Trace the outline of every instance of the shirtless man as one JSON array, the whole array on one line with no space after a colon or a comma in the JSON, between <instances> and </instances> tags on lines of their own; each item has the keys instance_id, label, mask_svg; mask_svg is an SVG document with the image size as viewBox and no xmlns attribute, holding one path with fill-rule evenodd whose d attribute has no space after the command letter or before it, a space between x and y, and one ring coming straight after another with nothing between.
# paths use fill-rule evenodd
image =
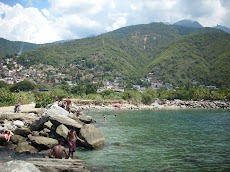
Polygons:
<instances>
[{"instance_id":1,"label":"shirtless man","mask_svg":"<svg viewBox=\"0 0 230 172\"><path fill-rule=\"evenodd\" d=\"M66 109L70 114L71 101L69 96L68 99L65 101L66 105Z\"/></svg>"},{"instance_id":2,"label":"shirtless man","mask_svg":"<svg viewBox=\"0 0 230 172\"><path fill-rule=\"evenodd\" d=\"M80 139L77 135L74 127L72 127L68 133L67 138L67 140L69 144L69 158L71 153L71 157L73 160L73 152L77 151L76 150L76 143L75 136L76 138L76 139L81 141L82 143L86 142L84 140Z\"/></svg>"},{"instance_id":3,"label":"shirtless man","mask_svg":"<svg viewBox=\"0 0 230 172\"><path fill-rule=\"evenodd\" d=\"M63 146L64 142L64 140L62 139L57 140L59 141L59 145L54 146L51 150L49 156L49 158L55 158L62 159L63 153L64 152L66 156L66 160L67 159L69 158L68 154Z\"/></svg>"}]
</instances>

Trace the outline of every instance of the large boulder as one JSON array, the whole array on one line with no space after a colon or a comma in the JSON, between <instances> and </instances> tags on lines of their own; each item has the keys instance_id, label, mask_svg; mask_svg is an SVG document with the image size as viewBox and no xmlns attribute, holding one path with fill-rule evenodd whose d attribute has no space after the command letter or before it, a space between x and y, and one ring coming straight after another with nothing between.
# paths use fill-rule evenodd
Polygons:
<instances>
[{"instance_id":1,"label":"large boulder","mask_svg":"<svg viewBox=\"0 0 230 172\"><path fill-rule=\"evenodd\" d=\"M33 121L33 122L30 126L31 131L37 131L42 129L45 122L47 122L49 117L48 115L45 115L43 116L38 120Z\"/></svg>"},{"instance_id":2,"label":"large boulder","mask_svg":"<svg viewBox=\"0 0 230 172\"><path fill-rule=\"evenodd\" d=\"M26 138L19 135L13 135L12 137L11 135L10 141L11 139L12 143L17 144L20 142L24 142L26 139Z\"/></svg>"},{"instance_id":3,"label":"large boulder","mask_svg":"<svg viewBox=\"0 0 230 172\"><path fill-rule=\"evenodd\" d=\"M18 127L23 127L24 125L24 123L22 121L18 120L17 120L13 122L14 125Z\"/></svg>"},{"instance_id":4,"label":"large boulder","mask_svg":"<svg viewBox=\"0 0 230 172\"><path fill-rule=\"evenodd\" d=\"M80 132L79 136L86 141L85 142L83 145L86 147L95 149L103 146L104 144L104 137L103 133L94 126L89 124L84 125L80 130Z\"/></svg>"},{"instance_id":5,"label":"large boulder","mask_svg":"<svg viewBox=\"0 0 230 172\"><path fill-rule=\"evenodd\" d=\"M59 125L56 129L56 133L61 136L65 138L66 140L67 138L68 133L69 129L64 125L63 124Z\"/></svg>"},{"instance_id":6,"label":"large boulder","mask_svg":"<svg viewBox=\"0 0 230 172\"><path fill-rule=\"evenodd\" d=\"M96 123L96 119L95 121L92 117L88 116L81 115L80 117L79 115L79 120L84 123L88 124L92 123Z\"/></svg>"},{"instance_id":7,"label":"large boulder","mask_svg":"<svg viewBox=\"0 0 230 172\"><path fill-rule=\"evenodd\" d=\"M53 124L56 126L60 126L58 125L63 124L69 128L74 127L79 129L82 128L83 125L80 123L68 117L56 115L57 116L50 116L50 120L52 123Z\"/></svg>"},{"instance_id":8,"label":"large boulder","mask_svg":"<svg viewBox=\"0 0 230 172\"><path fill-rule=\"evenodd\" d=\"M60 115L61 116L66 116L66 118L69 114L70 113L61 107L57 105L59 104L53 103L55 104L49 105L48 104L47 111L47 115L52 116Z\"/></svg>"},{"instance_id":9,"label":"large boulder","mask_svg":"<svg viewBox=\"0 0 230 172\"><path fill-rule=\"evenodd\" d=\"M17 154L28 153L37 153L38 151L36 148L28 144L28 142L21 142L20 144L19 142L15 150L15 151Z\"/></svg>"},{"instance_id":10,"label":"large boulder","mask_svg":"<svg viewBox=\"0 0 230 172\"><path fill-rule=\"evenodd\" d=\"M53 146L58 144L58 141L55 139L50 138L41 136L30 136L29 138L33 146L34 146L40 150L41 149L48 149L53 147Z\"/></svg>"},{"instance_id":11,"label":"large boulder","mask_svg":"<svg viewBox=\"0 0 230 172\"><path fill-rule=\"evenodd\" d=\"M16 161L14 160L12 161L10 161L5 163L1 163L0 167L0 171L3 172L42 172L39 169L32 164L28 162L16 160Z\"/></svg>"},{"instance_id":12,"label":"large boulder","mask_svg":"<svg viewBox=\"0 0 230 172\"><path fill-rule=\"evenodd\" d=\"M29 135L30 133L31 135L31 133L30 129L26 128L16 128L14 132L14 134L24 136L25 137Z\"/></svg>"}]
</instances>

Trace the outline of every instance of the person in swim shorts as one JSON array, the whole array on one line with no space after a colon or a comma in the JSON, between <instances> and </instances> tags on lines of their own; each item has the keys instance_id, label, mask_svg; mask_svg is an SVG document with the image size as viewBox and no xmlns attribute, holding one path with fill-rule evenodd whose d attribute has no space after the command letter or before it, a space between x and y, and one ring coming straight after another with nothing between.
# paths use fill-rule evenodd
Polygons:
<instances>
[{"instance_id":1,"label":"person in swim shorts","mask_svg":"<svg viewBox=\"0 0 230 172\"><path fill-rule=\"evenodd\" d=\"M71 158L73 159L73 154L76 150L76 142L75 137L78 141L79 139L82 143L86 142L84 140L80 139L77 135L74 127L71 127L70 131L68 132L67 139L69 147L69 158L71 154Z\"/></svg>"},{"instance_id":2,"label":"person in swim shorts","mask_svg":"<svg viewBox=\"0 0 230 172\"><path fill-rule=\"evenodd\" d=\"M59 144L53 147L50 152L49 154L49 158L55 158L62 159L63 153L64 152L66 156L66 160L67 158L68 160L69 156L64 147L63 148L64 140L60 138L61 139L58 139Z\"/></svg>"}]
</instances>

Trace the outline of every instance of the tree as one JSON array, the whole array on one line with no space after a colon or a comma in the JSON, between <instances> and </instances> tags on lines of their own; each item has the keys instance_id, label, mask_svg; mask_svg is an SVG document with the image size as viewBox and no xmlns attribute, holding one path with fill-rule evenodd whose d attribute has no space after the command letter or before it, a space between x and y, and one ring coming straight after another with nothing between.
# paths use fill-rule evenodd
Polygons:
<instances>
[{"instance_id":1,"label":"tree","mask_svg":"<svg viewBox=\"0 0 230 172\"><path fill-rule=\"evenodd\" d=\"M86 85L86 89L85 93L87 94L91 94L96 93L97 89L97 85L92 83L87 83Z\"/></svg>"},{"instance_id":2,"label":"tree","mask_svg":"<svg viewBox=\"0 0 230 172\"><path fill-rule=\"evenodd\" d=\"M30 91L34 89L35 88L35 84L32 83L26 80L19 82L13 85L10 89L11 92L26 91Z\"/></svg>"},{"instance_id":3,"label":"tree","mask_svg":"<svg viewBox=\"0 0 230 172\"><path fill-rule=\"evenodd\" d=\"M4 81L0 81L0 88L5 88L9 85L4 82Z\"/></svg>"}]
</instances>

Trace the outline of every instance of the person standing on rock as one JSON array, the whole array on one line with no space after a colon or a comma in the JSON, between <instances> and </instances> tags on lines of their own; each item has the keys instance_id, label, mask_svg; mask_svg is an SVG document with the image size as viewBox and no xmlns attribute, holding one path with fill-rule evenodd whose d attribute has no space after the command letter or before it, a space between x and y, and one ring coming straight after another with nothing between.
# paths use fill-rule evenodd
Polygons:
<instances>
[{"instance_id":1,"label":"person standing on rock","mask_svg":"<svg viewBox=\"0 0 230 172\"><path fill-rule=\"evenodd\" d=\"M59 140L58 138L59 145L54 146L51 150L49 154L49 158L55 158L62 159L63 153L64 152L66 156L66 160L67 158L68 160L69 156L64 147L63 148L64 140L60 138ZM47 156L46 158L48 158Z\"/></svg>"},{"instance_id":2,"label":"person standing on rock","mask_svg":"<svg viewBox=\"0 0 230 172\"><path fill-rule=\"evenodd\" d=\"M71 103L70 97L69 96L65 102L66 106L66 110L70 113Z\"/></svg>"},{"instance_id":3,"label":"person standing on rock","mask_svg":"<svg viewBox=\"0 0 230 172\"><path fill-rule=\"evenodd\" d=\"M76 142L75 138L83 143L85 142L84 140L80 139L77 135L74 127L71 127L70 131L68 132L67 139L69 147L69 158L71 154L71 158L73 159L73 154L76 150Z\"/></svg>"}]
</instances>

